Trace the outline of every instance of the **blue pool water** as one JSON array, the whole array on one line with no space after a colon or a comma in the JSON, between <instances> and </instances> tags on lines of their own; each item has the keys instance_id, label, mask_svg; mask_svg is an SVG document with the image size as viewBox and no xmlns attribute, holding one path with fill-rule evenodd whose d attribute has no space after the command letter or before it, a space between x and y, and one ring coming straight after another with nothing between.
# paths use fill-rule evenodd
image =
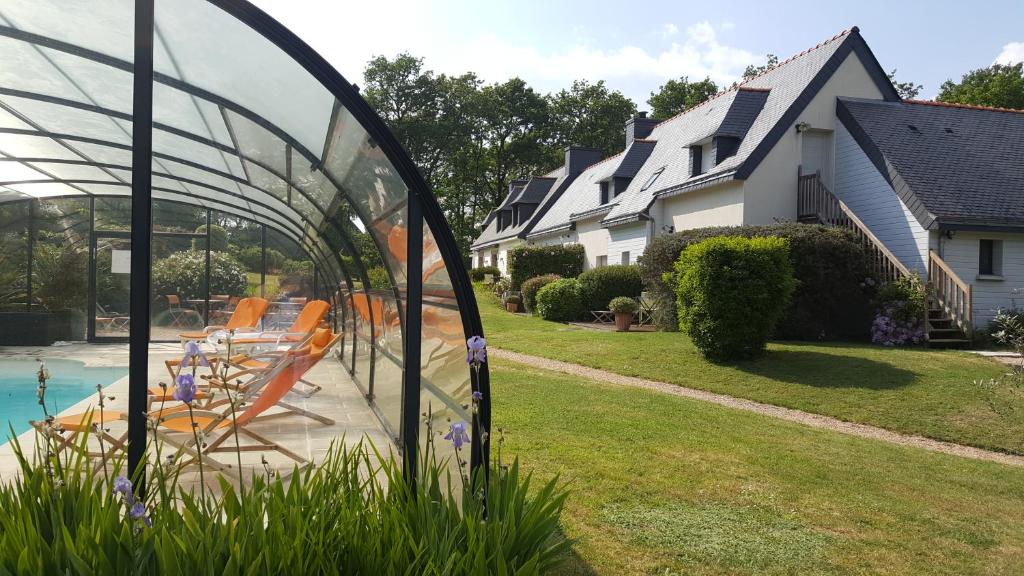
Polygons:
<instances>
[{"instance_id":1,"label":"blue pool water","mask_svg":"<svg viewBox=\"0 0 1024 576\"><path fill-rule=\"evenodd\" d=\"M13 427L15 433L20 434L30 429L29 420L41 420L44 414L38 403L37 392L37 373L40 363L34 360L0 359L0 444L7 441L9 434L9 426ZM109 385L127 374L127 367L105 368L88 368L81 362L71 360L49 359L45 363L50 373L46 395L47 408L52 415L57 413L96 393L96 384Z\"/></svg>"}]
</instances>

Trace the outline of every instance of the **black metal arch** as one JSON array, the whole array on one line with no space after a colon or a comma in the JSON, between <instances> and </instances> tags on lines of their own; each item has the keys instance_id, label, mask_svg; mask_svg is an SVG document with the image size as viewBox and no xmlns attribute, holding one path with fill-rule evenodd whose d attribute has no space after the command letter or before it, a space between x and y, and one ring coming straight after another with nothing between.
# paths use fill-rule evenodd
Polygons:
<instances>
[{"instance_id":1,"label":"black metal arch","mask_svg":"<svg viewBox=\"0 0 1024 576\"><path fill-rule=\"evenodd\" d=\"M453 296L465 335L483 335L478 309L457 245L438 204L421 174L384 124L346 80L304 42L246 0L207 0L211 4L259 35L300 66L331 95L315 92L319 119L328 111L324 106L333 100L322 149L318 145L322 120L313 133L293 129L294 136L268 119L276 116L261 104L254 104L267 118L235 101L188 82L168 49L175 77L153 70L154 46L165 41L155 24L155 2L170 0L134 0L134 58L128 61L40 34L0 24L0 35L28 43L84 95L86 102L10 87L0 87L0 95L9 98L0 106L30 128L3 128L5 133L44 137L71 152L72 159L0 152L1 162L18 162L41 175L0 183L12 191L39 182L64 184L90 201L117 193L103 187L131 187L132 294L148 294L151 269L152 207L153 199L204 208L208 219L214 210L261 224L264 259L266 230L275 230L298 245L316 264L314 284L346 285L349 295L357 292L355 277L360 278L369 313L368 335L352 333L353 344L359 336L369 341L368 394L371 404L377 353L402 367L400 438L406 474L415 479L419 439L421 390L429 390L456 410L461 408L422 374L423 305L449 307ZM358 143L376 148L357 168L375 165L403 183L378 197L394 201L393 193L406 198L392 203L379 215L370 191L347 188L354 180L326 164L339 155L332 151L343 112L360 126ZM370 280L363 256L349 231L352 223L339 221L339 215L359 221L386 265L401 333L402 358L396 358L386 347L378 349ZM146 433L144 419L132 417L145 408L150 301L136 297L131 300L131 329L129 405L129 467L141 465ZM104 107L69 76L51 50L97 62L129 74L134 82L131 113ZM473 415L472 467L480 468L489 455L490 395L487 365L477 372L467 368L471 389L484 395ZM46 130L51 127L35 110L46 110L46 104L102 115L127 134L130 121L130 144L122 144L119 132L104 140L109 128L70 111L54 115L82 118L82 126L100 126L100 132L72 134ZM454 293L424 301L423 255L424 225L428 227ZM165 85L190 97L200 122L187 115L172 125L154 121L154 84ZM385 237L389 221L404 210L399 224L406 234L405 258L390 253L396 236ZM55 164L91 166L104 172L91 176ZM357 327L355 299L339 304ZM167 151L153 150L154 135L171 140ZM405 268L406 285L399 284L394 265L397 257ZM118 159L118 154L105 148L132 152L130 165ZM293 171L293 162L308 162L309 173ZM46 128L17 112L19 108L36 117ZM352 372L356 366L356 349L353 345ZM131 172L130 181L118 173ZM92 157L117 160L99 162Z\"/></svg>"},{"instance_id":2,"label":"black metal arch","mask_svg":"<svg viewBox=\"0 0 1024 576\"><path fill-rule=\"evenodd\" d=\"M329 90L348 110L375 140L409 188L410 225L413 218L413 206L422 209L422 217L429 226L448 269L456 299L459 305L465 334L483 336L484 332L473 290L454 237L436 200L418 169L381 119L350 84L321 56L293 33L264 12L246 0L208 0L237 18L272 42L300 64ZM491 422L489 374L485 363L478 374L470 370L473 389L484 395L473 428L475 436L478 430L489 431ZM489 433L473 439L483 449L472 451L473 467L477 469L489 456ZM412 428L419 416L418 401L417 409L408 414L411 403L406 405L405 423ZM414 326L411 318L406 318L406 332L420 332L419 322ZM411 312L414 302L411 287L418 282L410 282L409 307ZM420 253L423 245L419 245L414 253L410 245L409 254ZM412 362L408 349L405 359L407 366ZM415 235L411 225L408 236L412 240ZM419 362L418 349L415 353L417 367ZM407 277L416 278L410 269Z\"/></svg>"}]
</instances>

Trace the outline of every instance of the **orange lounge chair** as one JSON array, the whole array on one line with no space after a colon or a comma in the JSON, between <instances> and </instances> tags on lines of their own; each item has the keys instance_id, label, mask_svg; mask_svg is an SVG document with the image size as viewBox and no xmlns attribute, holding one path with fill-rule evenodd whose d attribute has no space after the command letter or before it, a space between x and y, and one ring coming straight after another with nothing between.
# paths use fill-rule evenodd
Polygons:
<instances>
[{"instance_id":1,"label":"orange lounge chair","mask_svg":"<svg viewBox=\"0 0 1024 576\"><path fill-rule=\"evenodd\" d=\"M320 420L326 424L333 424L334 421L281 402L306 372L318 362L328 348L315 349L311 346L281 354L281 360L262 377L260 385L247 385L244 394L247 408L232 420L230 411L197 410L176 412L160 419L157 434L171 445L191 456L193 461L201 455L194 445L193 425L208 439L201 451L204 465L223 472L230 472L234 464L216 461L211 455L216 453L235 452L237 448L230 443L225 447L225 442L232 438L235 431L255 443L242 445L239 449L244 452L263 451L276 451L295 461L301 470L310 464L308 460L262 435L251 430L248 425L256 421L296 413ZM267 411L275 407L284 408L284 413L265 415Z\"/></svg>"},{"instance_id":2,"label":"orange lounge chair","mask_svg":"<svg viewBox=\"0 0 1024 576\"><path fill-rule=\"evenodd\" d=\"M183 343L189 341L203 341L212 333L218 330L244 330L255 331L269 304L267 300L257 297L248 297L239 301L228 322L224 325L215 325L207 326L202 332L188 332L179 334L179 338Z\"/></svg>"},{"instance_id":3,"label":"orange lounge chair","mask_svg":"<svg viewBox=\"0 0 1024 576\"><path fill-rule=\"evenodd\" d=\"M227 374L223 380L216 378L212 379L214 386L226 387L224 382L231 383L237 381L243 376L258 374L270 369L277 353L273 353L268 356L240 354L232 357L228 360L231 366L238 368L237 372ZM324 357L341 339L342 333L333 334L329 328L318 328L304 344L292 352L296 354L309 354L313 361L307 369L311 368ZM292 390L306 399L320 391L322 387L302 378L295 383L306 387L304 391ZM287 404L278 404L293 412L298 413L328 424L333 424L333 421ZM227 387L235 388L228 383Z\"/></svg>"},{"instance_id":4,"label":"orange lounge chair","mask_svg":"<svg viewBox=\"0 0 1024 576\"><path fill-rule=\"evenodd\" d=\"M314 300L305 304L301 312L287 330L262 332L252 337L246 336L232 340L232 345L247 346L266 344L280 344L284 343L295 344L305 340L320 326L330 309L330 304L322 300Z\"/></svg>"}]
</instances>

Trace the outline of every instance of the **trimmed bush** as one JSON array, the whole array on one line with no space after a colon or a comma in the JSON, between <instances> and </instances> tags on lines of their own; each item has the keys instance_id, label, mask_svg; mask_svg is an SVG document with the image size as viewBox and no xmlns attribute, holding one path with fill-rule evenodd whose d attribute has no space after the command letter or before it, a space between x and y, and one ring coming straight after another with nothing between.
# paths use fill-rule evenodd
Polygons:
<instances>
[{"instance_id":1,"label":"trimmed bush","mask_svg":"<svg viewBox=\"0 0 1024 576\"><path fill-rule=\"evenodd\" d=\"M632 298L625 296L620 296L612 299L608 304L608 308L611 312L621 314L632 314L636 312L637 306L636 301Z\"/></svg>"},{"instance_id":2,"label":"trimmed bush","mask_svg":"<svg viewBox=\"0 0 1024 576\"><path fill-rule=\"evenodd\" d=\"M522 282L521 291L524 303L528 311L536 311L536 297L537 293L542 287L562 278L556 274L548 274L534 277Z\"/></svg>"},{"instance_id":3,"label":"trimmed bush","mask_svg":"<svg viewBox=\"0 0 1024 576\"><path fill-rule=\"evenodd\" d=\"M516 248L510 251L508 257L508 269L513 289L518 289L526 279L546 274L556 274L564 278L574 278L582 274L585 251L582 245L570 245L568 246L527 246Z\"/></svg>"},{"instance_id":4,"label":"trimmed bush","mask_svg":"<svg viewBox=\"0 0 1024 576\"><path fill-rule=\"evenodd\" d=\"M387 270L382 266L378 266L366 270L371 284L371 288L378 289L382 289L391 288L390 278Z\"/></svg>"},{"instance_id":5,"label":"trimmed bush","mask_svg":"<svg viewBox=\"0 0 1024 576\"><path fill-rule=\"evenodd\" d=\"M495 266L483 266L485 267L474 268L469 270L471 281L476 282L481 282L485 280L486 275L491 275L496 280L501 277L500 270Z\"/></svg>"},{"instance_id":6,"label":"trimmed bush","mask_svg":"<svg viewBox=\"0 0 1024 576\"><path fill-rule=\"evenodd\" d=\"M796 283L790 261L788 240L774 237L754 238L732 237L717 237L686 247L675 266L675 279L680 328L686 331L698 349L709 359L720 361L748 359L762 355L773 330L785 311Z\"/></svg>"},{"instance_id":7,"label":"trimmed bush","mask_svg":"<svg viewBox=\"0 0 1024 576\"><path fill-rule=\"evenodd\" d=\"M638 267L633 265L612 265L595 268L584 272L578 277L581 287L581 296L585 310L605 310L611 300L616 297L623 296L634 298L638 298L643 290L643 281Z\"/></svg>"},{"instance_id":8,"label":"trimmed bush","mask_svg":"<svg viewBox=\"0 0 1024 576\"><path fill-rule=\"evenodd\" d=\"M571 321L579 319L583 312L579 281L571 277L554 281L542 287L537 293L537 311L544 320L559 321Z\"/></svg>"},{"instance_id":9,"label":"trimmed bush","mask_svg":"<svg viewBox=\"0 0 1024 576\"><path fill-rule=\"evenodd\" d=\"M155 263L153 267L152 280L153 291L156 296L176 295L183 300L204 298L205 251L195 251L191 250L176 253ZM210 279L209 294L243 295L248 285L244 266L225 252L210 252Z\"/></svg>"},{"instance_id":10,"label":"trimmed bush","mask_svg":"<svg viewBox=\"0 0 1024 576\"><path fill-rule=\"evenodd\" d=\"M775 336L782 339L813 340L854 338L867 339L873 315L872 289L862 286L870 275L866 252L852 232L837 228L815 225L789 223L763 226L722 227L690 230L655 237L638 260L642 277L658 311L655 319L663 330L678 329L674 288L662 278L667 273L671 273L675 262L686 247L709 238L723 236L761 237L774 236L786 238L790 244L790 259L798 284L789 307L776 327Z\"/></svg>"}]
</instances>

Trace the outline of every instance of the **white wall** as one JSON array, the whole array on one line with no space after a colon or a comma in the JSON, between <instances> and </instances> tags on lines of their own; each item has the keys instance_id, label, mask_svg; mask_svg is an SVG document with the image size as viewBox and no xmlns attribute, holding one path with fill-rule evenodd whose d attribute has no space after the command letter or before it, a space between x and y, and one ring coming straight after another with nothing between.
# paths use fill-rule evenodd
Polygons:
<instances>
[{"instance_id":1,"label":"white wall","mask_svg":"<svg viewBox=\"0 0 1024 576\"><path fill-rule=\"evenodd\" d=\"M974 316L975 325L983 330L999 308L1024 307L1024 234L982 233L956 231L952 239L942 239L942 256L946 262L963 281L972 285ZM1002 240L1002 280L984 280L978 279L980 239ZM1014 290L1021 292L1014 295Z\"/></svg>"},{"instance_id":2,"label":"white wall","mask_svg":"<svg viewBox=\"0 0 1024 576\"><path fill-rule=\"evenodd\" d=\"M658 231L665 225L673 226L676 231L706 227L739 225L743 224L743 182L731 181L715 187L698 190L658 200L652 210L652 215L655 215L655 226Z\"/></svg>"},{"instance_id":3,"label":"white wall","mask_svg":"<svg viewBox=\"0 0 1024 576\"><path fill-rule=\"evenodd\" d=\"M649 225L646 221L640 223L620 226L608 229L609 234L608 249L608 264L625 264L621 260L621 252L629 251L629 264L635 264L638 258L645 250L649 234Z\"/></svg>"},{"instance_id":4,"label":"white wall","mask_svg":"<svg viewBox=\"0 0 1024 576\"><path fill-rule=\"evenodd\" d=\"M887 182L847 130L839 122L836 133L836 157L834 193L849 206L852 210L899 260L911 270L916 269L924 278L927 270L929 235Z\"/></svg>"},{"instance_id":5,"label":"white wall","mask_svg":"<svg viewBox=\"0 0 1024 576\"><path fill-rule=\"evenodd\" d=\"M583 246L585 250L584 269L591 269L597 266L597 257L608 254L609 234L608 230L600 227L603 215L586 220L577 222L576 227L576 241ZM615 259L609 257L609 264Z\"/></svg>"},{"instance_id":6,"label":"white wall","mask_svg":"<svg viewBox=\"0 0 1024 576\"><path fill-rule=\"evenodd\" d=\"M837 96L881 99L882 95L855 53L851 52L817 94L745 182L744 191L745 197L743 223L751 225L767 225L779 220L796 220L797 170L801 162L801 138L794 128L797 123L807 122L811 128L832 131L838 123L835 114Z\"/></svg>"},{"instance_id":7,"label":"white wall","mask_svg":"<svg viewBox=\"0 0 1024 576\"><path fill-rule=\"evenodd\" d=\"M564 245L575 244L578 240L577 235L575 230L562 230L562 231L529 238L528 244L533 245L544 246L557 245Z\"/></svg>"}]
</instances>

